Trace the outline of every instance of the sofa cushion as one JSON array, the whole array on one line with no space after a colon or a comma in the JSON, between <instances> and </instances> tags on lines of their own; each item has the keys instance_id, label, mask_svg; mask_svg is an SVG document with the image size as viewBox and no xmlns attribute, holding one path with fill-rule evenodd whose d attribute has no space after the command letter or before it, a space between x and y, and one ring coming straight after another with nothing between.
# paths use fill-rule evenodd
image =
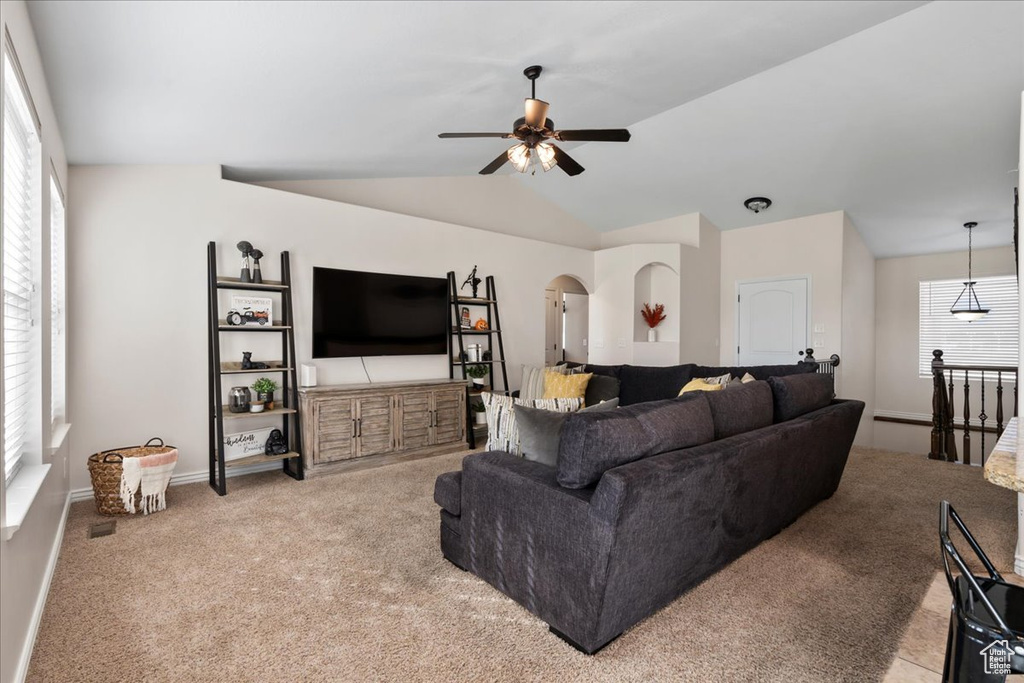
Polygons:
<instances>
[{"instance_id":1,"label":"sofa cushion","mask_svg":"<svg viewBox=\"0 0 1024 683\"><path fill-rule=\"evenodd\" d=\"M649 402L608 412L573 413L568 416L562 429L557 461L557 481L562 487L574 489L584 488L598 481L605 471L647 456L706 443L714 439L714 424L708 404L701 392L673 399Z\"/></svg>"},{"instance_id":2,"label":"sofa cushion","mask_svg":"<svg viewBox=\"0 0 1024 683\"><path fill-rule=\"evenodd\" d=\"M784 376L816 372L817 365L813 363L795 363L784 365L747 366L694 366L693 377L709 377L729 373L734 376L742 376L746 373L751 374L756 380L765 380L773 376Z\"/></svg>"},{"instance_id":3,"label":"sofa cushion","mask_svg":"<svg viewBox=\"0 0 1024 683\"><path fill-rule=\"evenodd\" d=\"M773 392L767 381L756 381L741 385L736 389L706 394L714 426L714 438L718 440L771 425L773 421Z\"/></svg>"},{"instance_id":4,"label":"sofa cushion","mask_svg":"<svg viewBox=\"0 0 1024 683\"><path fill-rule=\"evenodd\" d=\"M768 378L768 382L771 388L773 396L775 422L783 422L829 405L834 397L834 380L832 375L817 373Z\"/></svg>"},{"instance_id":5,"label":"sofa cushion","mask_svg":"<svg viewBox=\"0 0 1024 683\"><path fill-rule=\"evenodd\" d=\"M677 396L681 388L686 385L695 374L692 370L696 367L692 364L660 367L622 365L618 377L621 381L620 394L620 406L627 406L643 402L662 400Z\"/></svg>"},{"instance_id":6,"label":"sofa cushion","mask_svg":"<svg viewBox=\"0 0 1024 683\"><path fill-rule=\"evenodd\" d=\"M586 389L593 373L583 373L571 372L567 374L563 374L553 369L547 369L544 376L544 393L542 398L548 399L557 398L578 398L584 402Z\"/></svg>"},{"instance_id":7,"label":"sofa cushion","mask_svg":"<svg viewBox=\"0 0 1024 683\"><path fill-rule=\"evenodd\" d=\"M592 374L585 393L585 405L590 406L594 406L606 401L619 398L620 388L620 381L614 377L597 374Z\"/></svg>"},{"instance_id":8,"label":"sofa cushion","mask_svg":"<svg viewBox=\"0 0 1024 683\"><path fill-rule=\"evenodd\" d=\"M561 431L569 414L517 405L514 407L520 438L520 451L525 459L543 463L552 467L556 467ZM584 413L613 410L618 407L618 398L613 399L584 408L579 412Z\"/></svg>"},{"instance_id":9,"label":"sofa cushion","mask_svg":"<svg viewBox=\"0 0 1024 683\"><path fill-rule=\"evenodd\" d=\"M462 471L445 472L436 478L434 492L434 499L436 503L453 516L459 516L461 512L461 493Z\"/></svg>"},{"instance_id":10,"label":"sofa cushion","mask_svg":"<svg viewBox=\"0 0 1024 683\"><path fill-rule=\"evenodd\" d=\"M505 396L485 391L481 396L486 412L486 419L488 431L487 449L493 451L502 451L520 456L520 440L513 405L520 405L562 412L578 411L582 406L582 399L538 399L532 400Z\"/></svg>"}]
</instances>

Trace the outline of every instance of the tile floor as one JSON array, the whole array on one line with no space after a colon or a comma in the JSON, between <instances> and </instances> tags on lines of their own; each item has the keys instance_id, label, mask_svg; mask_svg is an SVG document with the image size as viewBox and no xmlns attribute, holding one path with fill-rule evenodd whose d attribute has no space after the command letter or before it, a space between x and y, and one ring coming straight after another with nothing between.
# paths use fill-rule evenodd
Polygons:
<instances>
[{"instance_id":1,"label":"tile floor","mask_svg":"<svg viewBox=\"0 0 1024 683\"><path fill-rule=\"evenodd\" d=\"M943 573L939 571L922 601L904 635L898 652L887 674L882 683L940 683L944 660L951 602L950 592ZM1004 579L1024 586L1024 578L1006 572ZM1013 675L1006 678L1007 683L1024 683L1024 675Z\"/></svg>"}]
</instances>

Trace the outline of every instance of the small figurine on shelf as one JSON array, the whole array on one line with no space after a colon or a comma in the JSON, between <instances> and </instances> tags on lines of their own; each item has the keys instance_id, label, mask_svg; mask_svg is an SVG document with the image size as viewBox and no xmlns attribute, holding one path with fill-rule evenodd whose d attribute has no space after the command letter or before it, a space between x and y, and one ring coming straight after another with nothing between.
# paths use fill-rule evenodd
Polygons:
<instances>
[{"instance_id":1,"label":"small figurine on shelf","mask_svg":"<svg viewBox=\"0 0 1024 683\"><path fill-rule=\"evenodd\" d=\"M245 370L268 369L270 367L267 363L256 361L251 360L252 351L243 351L243 358L241 362L241 369Z\"/></svg>"},{"instance_id":2,"label":"small figurine on shelf","mask_svg":"<svg viewBox=\"0 0 1024 683\"><path fill-rule=\"evenodd\" d=\"M470 315L469 308L464 305L461 309L461 326L464 328L471 328L472 326Z\"/></svg>"},{"instance_id":3,"label":"small figurine on shelf","mask_svg":"<svg viewBox=\"0 0 1024 683\"><path fill-rule=\"evenodd\" d=\"M470 285L472 290L472 298L478 298L478 287L482 280L477 277L477 267L476 264L461 287L464 288L468 285Z\"/></svg>"},{"instance_id":4,"label":"small figurine on shelf","mask_svg":"<svg viewBox=\"0 0 1024 683\"><path fill-rule=\"evenodd\" d=\"M252 283L262 283L263 281L261 271L260 260L264 255L262 251L255 248L250 252L253 260L252 279Z\"/></svg>"},{"instance_id":5,"label":"small figurine on shelf","mask_svg":"<svg viewBox=\"0 0 1024 683\"><path fill-rule=\"evenodd\" d=\"M282 455L288 452L288 446L280 429L273 429L270 433L265 446L265 455Z\"/></svg>"},{"instance_id":6,"label":"small figurine on shelf","mask_svg":"<svg viewBox=\"0 0 1024 683\"><path fill-rule=\"evenodd\" d=\"M479 318L474 325L475 330L481 331L489 329L487 321L483 318Z\"/></svg>"},{"instance_id":7,"label":"small figurine on shelf","mask_svg":"<svg viewBox=\"0 0 1024 683\"><path fill-rule=\"evenodd\" d=\"M250 269L249 258L253 250L252 244L249 242L244 240L237 243L236 247L243 255L239 281L247 284L253 281L252 280Z\"/></svg>"}]
</instances>

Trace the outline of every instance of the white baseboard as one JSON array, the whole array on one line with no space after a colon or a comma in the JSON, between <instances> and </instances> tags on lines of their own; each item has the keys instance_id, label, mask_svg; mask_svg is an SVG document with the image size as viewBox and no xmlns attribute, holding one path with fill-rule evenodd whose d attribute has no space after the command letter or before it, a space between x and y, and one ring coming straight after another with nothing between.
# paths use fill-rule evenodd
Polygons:
<instances>
[{"instance_id":1,"label":"white baseboard","mask_svg":"<svg viewBox=\"0 0 1024 683\"><path fill-rule=\"evenodd\" d=\"M14 680L18 683L23 683L27 675L30 662L48 595L60 552L67 519L72 498L70 492L65 501L60 522L58 526L41 586L33 611L28 631L19 662L15 672Z\"/></svg>"},{"instance_id":2,"label":"white baseboard","mask_svg":"<svg viewBox=\"0 0 1024 683\"><path fill-rule=\"evenodd\" d=\"M226 469L226 479L265 471L282 470L282 464L278 461L241 467ZM187 473L173 474L168 485L174 486L209 481L209 470L201 470ZM93 491L90 487L71 490L71 501L76 502L93 499Z\"/></svg>"}]
</instances>

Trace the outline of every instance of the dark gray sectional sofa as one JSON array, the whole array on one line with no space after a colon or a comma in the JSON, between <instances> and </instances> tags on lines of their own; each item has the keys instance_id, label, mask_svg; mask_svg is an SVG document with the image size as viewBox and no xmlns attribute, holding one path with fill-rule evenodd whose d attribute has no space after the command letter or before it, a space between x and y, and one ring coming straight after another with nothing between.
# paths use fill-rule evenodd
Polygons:
<instances>
[{"instance_id":1,"label":"dark gray sectional sofa","mask_svg":"<svg viewBox=\"0 0 1024 683\"><path fill-rule=\"evenodd\" d=\"M435 499L441 507L440 541L443 554L452 563L479 576L548 623L552 631L582 651L591 654L757 544L779 532L815 504L831 496L838 486L864 406L863 402L833 399L831 376L802 374L749 383L745 387L637 403L614 411L570 414L562 431L556 468L497 451L466 456L461 471L442 474L435 484Z\"/></svg>"}]
</instances>

